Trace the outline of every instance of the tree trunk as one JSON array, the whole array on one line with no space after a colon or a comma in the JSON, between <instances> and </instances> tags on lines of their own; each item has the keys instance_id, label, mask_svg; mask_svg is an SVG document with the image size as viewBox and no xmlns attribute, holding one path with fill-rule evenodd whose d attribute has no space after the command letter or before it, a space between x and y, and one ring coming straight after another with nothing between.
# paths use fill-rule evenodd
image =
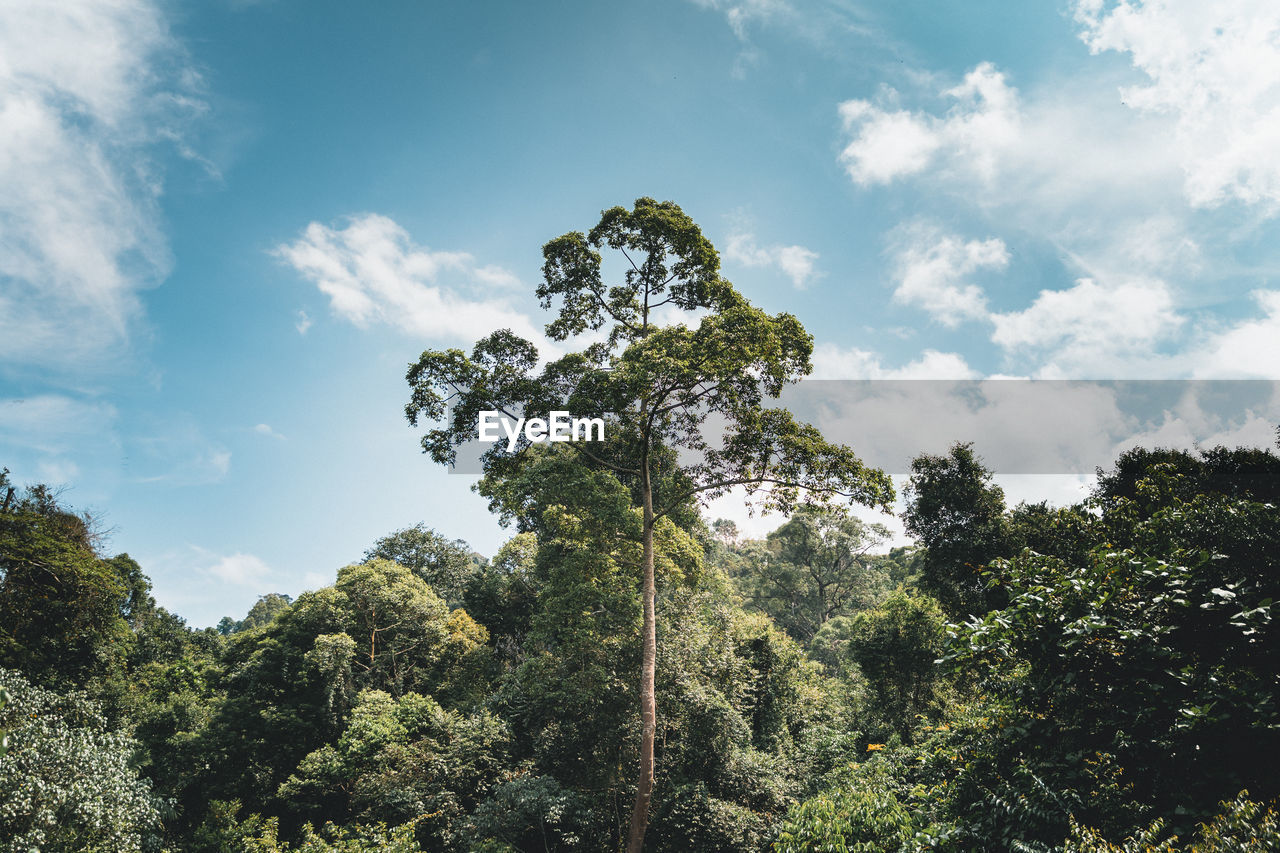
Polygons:
<instances>
[{"instance_id":1,"label":"tree trunk","mask_svg":"<svg viewBox=\"0 0 1280 853\"><path fill-rule=\"evenodd\" d=\"M641 853L646 830L650 803L655 782L654 750L656 727L656 705L655 682L656 660L656 591L653 534L654 518L651 483L646 459L641 468L643 499L643 597L642 662L640 696L642 731L640 750L640 771L627 846L627 853Z\"/></svg>"}]
</instances>

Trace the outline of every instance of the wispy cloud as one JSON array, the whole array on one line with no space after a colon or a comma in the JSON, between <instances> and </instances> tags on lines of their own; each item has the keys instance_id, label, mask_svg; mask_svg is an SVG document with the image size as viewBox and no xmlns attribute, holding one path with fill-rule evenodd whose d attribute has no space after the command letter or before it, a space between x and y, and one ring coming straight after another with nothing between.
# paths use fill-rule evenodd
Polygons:
<instances>
[{"instance_id":1,"label":"wispy cloud","mask_svg":"<svg viewBox=\"0 0 1280 853\"><path fill-rule=\"evenodd\" d=\"M820 49L834 58L846 59L850 54L847 44L848 37L868 37L867 43L882 47L890 41L888 34L868 26L869 17L857 3L837 1L833 2L793 4L784 0L691 0L696 6L720 14L741 46L730 71L736 78L745 78L751 69L766 57L756 41L769 31L800 39L812 49Z\"/></svg>"},{"instance_id":2,"label":"wispy cloud","mask_svg":"<svg viewBox=\"0 0 1280 853\"><path fill-rule=\"evenodd\" d=\"M734 35L742 45L742 49L734 63L733 72L736 77L743 77L749 68L759 60L759 53L752 40L751 30L783 18L794 17L794 9L784 0L693 0L697 6L722 13Z\"/></svg>"},{"instance_id":3,"label":"wispy cloud","mask_svg":"<svg viewBox=\"0 0 1280 853\"><path fill-rule=\"evenodd\" d=\"M754 235L743 231L738 231L730 235L724 253L729 261L748 267L770 267L778 269L798 288L803 289L815 275L815 264L819 257L818 253L799 245L759 245Z\"/></svg>"},{"instance_id":4,"label":"wispy cloud","mask_svg":"<svg viewBox=\"0 0 1280 853\"><path fill-rule=\"evenodd\" d=\"M39 0L13 0L0 5L0 222L0 363L85 369L125 346L142 312L138 291L163 279L170 263L156 202L162 183L150 151L156 142L181 143L184 124L204 110L198 76L188 68L157 4L146 0L43 2Z\"/></svg>"},{"instance_id":5,"label":"wispy cloud","mask_svg":"<svg viewBox=\"0 0 1280 853\"><path fill-rule=\"evenodd\" d=\"M274 430L270 425L263 423L258 423L253 429L256 434L279 440L286 440L284 436Z\"/></svg>"},{"instance_id":6,"label":"wispy cloud","mask_svg":"<svg viewBox=\"0 0 1280 853\"><path fill-rule=\"evenodd\" d=\"M896 368L886 366L881 355L872 351L854 347L843 347L829 342L815 347L813 358L814 368L811 379L964 379L977 378L980 374L968 365L963 356L955 353L946 353L928 348L915 360Z\"/></svg>"},{"instance_id":7,"label":"wispy cloud","mask_svg":"<svg viewBox=\"0 0 1280 853\"><path fill-rule=\"evenodd\" d=\"M1007 228L1052 245L1080 268L1079 272L1096 277L1151 275L1154 267L1186 269L1189 261L1200 261L1189 213L1179 189L1183 172L1175 154L1160 142L1173 131L1166 117L1138 115L1121 104L1111 81L1083 71L1068 91L1050 85L1029 94L1018 91L1003 72L987 62L974 67L958 85L945 85L924 74L925 86L909 95L887 92L880 99L847 101L839 106L847 141L838 158L855 185L869 188L909 181L930 194L942 194L981 213L991 230ZM903 108L904 100L939 104L935 110Z\"/></svg>"},{"instance_id":8,"label":"wispy cloud","mask_svg":"<svg viewBox=\"0 0 1280 853\"><path fill-rule=\"evenodd\" d=\"M120 457L120 447L116 432L118 413L115 407L102 401L79 399L59 394L44 394L23 398L0 399L0 447L4 448L5 457L1 462L12 469L15 475L25 481L59 485L74 482L89 468L96 474L117 464Z\"/></svg>"},{"instance_id":9,"label":"wispy cloud","mask_svg":"<svg viewBox=\"0 0 1280 853\"><path fill-rule=\"evenodd\" d=\"M220 581L234 585L256 587L260 585L273 574L272 569L261 559L255 555L238 552L220 557L204 568L205 572Z\"/></svg>"},{"instance_id":10,"label":"wispy cloud","mask_svg":"<svg viewBox=\"0 0 1280 853\"><path fill-rule=\"evenodd\" d=\"M273 252L329 297L332 313L362 328L381 323L424 338L471 341L504 326L535 342L542 337L528 317L510 308L504 299L471 294L498 286L504 289L517 279L510 273L492 265L478 265L472 256L464 252L436 251L416 245L402 227L386 216L366 214L351 218L344 226L335 228L313 221L295 242L278 246Z\"/></svg>"},{"instance_id":11,"label":"wispy cloud","mask_svg":"<svg viewBox=\"0 0 1280 853\"><path fill-rule=\"evenodd\" d=\"M202 424L187 413L174 413L148 423L136 425L124 442L127 453L126 474L139 482L161 484L168 486L194 486L221 482L230 473L233 456L231 450L207 435Z\"/></svg>"}]
</instances>

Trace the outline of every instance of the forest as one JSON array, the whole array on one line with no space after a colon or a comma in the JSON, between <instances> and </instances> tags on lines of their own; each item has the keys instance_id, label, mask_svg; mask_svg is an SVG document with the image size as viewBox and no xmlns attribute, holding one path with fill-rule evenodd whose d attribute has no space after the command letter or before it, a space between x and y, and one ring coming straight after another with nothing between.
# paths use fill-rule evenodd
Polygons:
<instances>
[{"instance_id":1,"label":"forest","mask_svg":"<svg viewBox=\"0 0 1280 853\"><path fill-rule=\"evenodd\" d=\"M0 480L0 851L402 851L1132 851L1279 851L1280 630L1273 618L1280 579L1280 457L1272 448L1129 449L1098 474L1088 498L1071 507L1009 502L971 443L914 458L902 497L902 520L915 545L888 548L888 531L852 510L894 506L893 480L769 402L808 372L813 342L795 318L754 308L720 276L717 251L675 204L643 199L546 244L539 298L551 314L547 336L583 348L543 363L533 345L502 329L465 351L427 351L408 369L408 421L425 425L422 465L455 463L482 410L541 412L560 409L607 422L606 441L572 444L494 443L475 487L513 535L490 557L449 536L448 518L388 532L361 554L333 555L334 583L296 596L264 593L248 613L200 630L155 603L145 566L113 550L104 519L66 505L56 488ZM744 537L733 522L704 516L704 501L735 489L786 519L763 539Z\"/></svg>"}]
</instances>

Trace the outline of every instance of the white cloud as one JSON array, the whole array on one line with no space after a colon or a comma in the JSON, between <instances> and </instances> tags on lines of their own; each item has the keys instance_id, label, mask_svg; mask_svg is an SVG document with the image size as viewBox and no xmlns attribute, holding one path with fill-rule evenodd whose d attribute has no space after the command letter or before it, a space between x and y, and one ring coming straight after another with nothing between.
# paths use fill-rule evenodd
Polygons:
<instances>
[{"instance_id":1,"label":"white cloud","mask_svg":"<svg viewBox=\"0 0 1280 853\"><path fill-rule=\"evenodd\" d=\"M742 79L752 67L767 57L755 43L756 36L781 36L801 42L807 52L819 51L832 58L843 59L849 57L848 38L872 40L880 47L887 46L889 38L882 28L876 25L871 14L858 5L843 2L794 4L785 0L692 0L695 6L721 14L741 47L732 66L732 76Z\"/></svg>"},{"instance_id":2,"label":"white cloud","mask_svg":"<svg viewBox=\"0 0 1280 853\"><path fill-rule=\"evenodd\" d=\"M0 362L84 368L123 348L141 314L138 290L164 278L169 262L156 203L161 183L148 149L162 139L185 151L180 125L205 109L196 96L199 77L183 66L181 54L156 3L143 0L43 2L39 0L10 0L0 5Z\"/></svg>"},{"instance_id":3,"label":"white cloud","mask_svg":"<svg viewBox=\"0 0 1280 853\"><path fill-rule=\"evenodd\" d=\"M478 267L471 255L461 252L434 251L414 244L405 230L391 219L374 213L353 217L343 228L332 228L312 221L297 241L277 247L274 252L329 297L332 312L363 329L379 322L422 337L472 341L504 326L537 343L542 337L529 318L510 308L502 298L472 298L441 282L448 275L474 290L476 285L508 284L516 279L510 273L493 266Z\"/></svg>"},{"instance_id":4,"label":"white cloud","mask_svg":"<svg viewBox=\"0 0 1280 853\"><path fill-rule=\"evenodd\" d=\"M1032 305L1023 311L992 314L991 319L996 326L991 339L1008 352L1038 353L1047 357L1050 368L1041 375L1105 378L1126 359L1146 357L1181 327L1184 321L1175 310L1172 296L1166 284L1159 280L1133 281L1106 288L1089 279L1081 279L1070 289L1058 291L1041 291Z\"/></svg>"},{"instance_id":5,"label":"white cloud","mask_svg":"<svg viewBox=\"0 0 1280 853\"><path fill-rule=\"evenodd\" d=\"M105 402L83 401L57 394L45 394L32 397L0 400L0 437L7 446L25 448L50 456L68 453L82 444L85 439L110 433L117 418L117 410Z\"/></svg>"},{"instance_id":6,"label":"white cloud","mask_svg":"<svg viewBox=\"0 0 1280 853\"><path fill-rule=\"evenodd\" d=\"M1246 377L1280 379L1280 290L1259 290L1253 296L1265 314L1261 318L1241 320L1238 324L1210 337L1192 356L1192 374L1198 377Z\"/></svg>"},{"instance_id":7,"label":"white cloud","mask_svg":"<svg viewBox=\"0 0 1280 853\"><path fill-rule=\"evenodd\" d=\"M272 574L271 568L260 558L251 554L237 553L221 557L203 570L220 581L240 586L254 586L259 585Z\"/></svg>"},{"instance_id":8,"label":"white cloud","mask_svg":"<svg viewBox=\"0 0 1280 853\"><path fill-rule=\"evenodd\" d=\"M783 0L693 0L701 7L723 12L732 31L739 40L748 42L748 28L752 25L766 23L780 16L792 13L792 7Z\"/></svg>"},{"instance_id":9,"label":"white cloud","mask_svg":"<svg viewBox=\"0 0 1280 853\"><path fill-rule=\"evenodd\" d=\"M23 398L0 399L0 447L5 451L0 463L11 468L15 477L25 482L56 484L74 483L89 468L96 476L119 462L120 446L116 435L117 411L112 405L101 401L83 400L56 394L46 394Z\"/></svg>"},{"instance_id":10,"label":"white cloud","mask_svg":"<svg viewBox=\"0 0 1280 853\"><path fill-rule=\"evenodd\" d=\"M253 428L255 433L268 437L284 441L285 437L274 430L270 425L263 423L259 423Z\"/></svg>"},{"instance_id":11,"label":"white cloud","mask_svg":"<svg viewBox=\"0 0 1280 853\"><path fill-rule=\"evenodd\" d=\"M125 441L127 474L139 482L179 486L205 485L222 481L230 471L233 456L230 450L207 436L201 423L187 413L175 413L139 427Z\"/></svg>"},{"instance_id":12,"label":"white cloud","mask_svg":"<svg viewBox=\"0 0 1280 853\"><path fill-rule=\"evenodd\" d=\"M942 143L940 137L927 122L905 111L886 112L865 101L849 101L840 105L839 112L846 130L858 132L841 153L840 159L855 182L864 185L887 183L898 177L918 173L928 167Z\"/></svg>"},{"instance_id":13,"label":"white cloud","mask_svg":"<svg viewBox=\"0 0 1280 853\"><path fill-rule=\"evenodd\" d=\"M1275 207L1280 201L1280 162L1274 153L1280 149L1280 6L1271 0L1157 0L1124 0L1115 4L1098 0L1077 0L1076 19L1084 27L1081 37L1093 52L1116 51L1129 54L1134 67L1151 82L1122 89L1125 102L1136 110L1173 116L1176 120L1175 145L1185 176L1184 190L1192 204L1209 207L1231 199Z\"/></svg>"},{"instance_id":14,"label":"white cloud","mask_svg":"<svg viewBox=\"0 0 1280 853\"><path fill-rule=\"evenodd\" d=\"M980 213L990 228L1040 254L1047 249L1061 258L1074 287L1041 291L1028 306L994 310L982 290L964 279L962 246L981 247L955 240L933 252L918 225L903 226L889 239L905 245L893 258L898 301L919 305L945 323L984 317L993 323L992 341L1004 351L1008 370L1048 377L1280 376L1274 336L1280 329L1268 296L1258 296L1263 315L1224 327L1195 306L1237 298L1242 289L1264 285L1275 259L1253 247L1269 245L1259 232L1276 209L1270 187L1280 167L1270 152L1252 161L1242 155L1280 119L1280 76L1269 71L1280 12L1233 0L1226 4L1099 3L1078 8L1087 41L1098 50L1132 46L1135 65L1149 73L1151 87L1119 95L1113 69L1083 68L1066 87L1048 81L1029 93L1020 93L990 64L976 66L958 87L935 86L945 102L944 109L902 109L897 93L841 105L849 141L841 159L855 183L869 185L914 178L930 192L944 192ZM1254 211L1208 213L1193 206L1212 206L1228 199L1261 202ZM1221 52L1233 41L1257 65L1248 71ZM1223 173L1213 171L1218 153L1232 164ZM1237 113L1218 115L1230 103Z\"/></svg>"},{"instance_id":15,"label":"white cloud","mask_svg":"<svg viewBox=\"0 0 1280 853\"><path fill-rule=\"evenodd\" d=\"M477 281L489 286L508 289L517 289L523 286L519 278L509 271L496 265L486 265L473 270L472 274Z\"/></svg>"},{"instance_id":16,"label":"white cloud","mask_svg":"<svg viewBox=\"0 0 1280 853\"><path fill-rule=\"evenodd\" d=\"M314 323L305 310L299 310L297 313L297 320L295 324L296 329L300 335L305 335Z\"/></svg>"},{"instance_id":17,"label":"white cloud","mask_svg":"<svg viewBox=\"0 0 1280 853\"><path fill-rule=\"evenodd\" d=\"M920 307L943 325L954 327L964 320L981 319L987 316L986 299L981 287L963 281L966 277L983 270L1004 270L1009 263L1009 254L1004 242L996 238L968 241L927 228L909 228L896 253L896 279L898 284L893 296L895 301Z\"/></svg>"},{"instance_id":18,"label":"white cloud","mask_svg":"<svg viewBox=\"0 0 1280 853\"><path fill-rule=\"evenodd\" d=\"M803 289L815 274L815 263L819 256L816 252L799 245L785 246L781 245L759 246L753 234L739 231L730 236L725 251L725 257L731 261L747 267L774 267L787 276L795 287Z\"/></svg>"},{"instance_id":19,"label":"white cloud","mask_svg":"<svg viewBox=\"0 0 1280 853\"><path fill-rule=\"evenodd\" d=\"M900 110L888 110L862 99L843 102L838 109L845 129L853 137L839 156L852 180L862 185L881 184L926 170L941 157L952 159L987 181L994 177L1000 156L1020 140L1022 120L1017 91L1008 85L1003 74L989 63L982 63L967 74L962 83L942 93L953 105L943 118Z\"/></svg>"},{"instance_id":20,"label":"white cloud","mask_svg":"<svg viewBox=\"0 0 1280 853\"><path fill-rule=\"evenodd\" d=\"M845 348L834 344L824 343L815 348L812 361L815 368L809 378L816 379L959 379L977 378L978 374L968 365L963 357L955 353L944 353L928 348L915 360L899 368L886 368L879 354L854 347Z\"/></svg>"},{"instance_id":21,"label":"white cloud","mask_svg":"<svg viewBox=\"0 0 1280 853\"><path fill-rule=\"evenodd\" d=\"M1105 282L1139 276L1184 274L1202 264L1199 242L1190 235L1194 225L1180 189L1182 170L1176 153L1164 142L1175 130L1169 117L1136 113L1119 102L1113 78L1085 67L1066 86L1050 80L1028 94L1015 89L1000 70L986 62L973 68L958 86L935 82L912 94L926 103L941 96L941 109L903 109L898 102L906 98L891 90L876 101L850 100L839 107L848 141L839 159L856 185L868 186L918 178L921 191L944 193L980 211L988 227L1050 245L1077 268L1073 271Z\"/></svg>"}]
</instances>

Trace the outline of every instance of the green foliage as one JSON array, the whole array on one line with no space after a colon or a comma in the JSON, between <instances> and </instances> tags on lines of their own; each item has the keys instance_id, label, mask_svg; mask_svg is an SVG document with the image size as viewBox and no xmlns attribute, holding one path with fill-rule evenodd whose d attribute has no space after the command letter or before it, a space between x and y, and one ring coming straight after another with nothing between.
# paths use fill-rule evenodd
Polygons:
<instances>
[{"instance_id":1,"label":"green foliage","mask_svg":"<svg viewBox=\"0 0 1280 853\"><path fill-rule=\"evenodd\" d=\"M948 658L973 670L995 707L995 722L953 787L956 820L997 849L1053 844L1065 834L1071 816L1111 837L1130 830L1145 811L1165 816L1172 830L1185 835L1191 819L1209 816L1218 800L1246 787L1273 798L1278 791L1269 756L1280 752L1280 719L1274 688L1280 669L1273 601L1280 596L1280 517L1275 506L1225 494L1235 491L1219 483L1221 493L1192 494L1177 467L1161 459L1133 484L1132 497L1112 494L1105 484L1085 535L1102 544L1077 563L1067 547L1059 558L1028 551L994 565L984 576L1007 596L1007 606L953 628ZM1065 520L1074 528L1081 518L1074 513Z\"/></svg>"},{"instance_id":2,"label":"green foliage","mask_svg":"<svg viewBox=\"0 0 1280 853\"><path fill-rule=\"evenodd\" d=\"M734 570L739 588L751 607L767 614L799 641L806 642L831 619L870 605L886 590L887 578L868 553L889 535L882 525L866 525L842 507L800 507L789 520L768 536L767 542L737 550L740 559Z\"/></svg>"},{"instance_id":3,"label":"green foliage","mask_svg":"<svg viewBox=\"0 0 1280 853\"><path fill-rule=\"evenodd\" d=\"M464 596L464 604L468 613L487 628L496 651L501 659L509 665L515 662L520 649L531 629L542 581L536 570L538 545L537 536L529 531L516 535L502 545L491 561L482 566L468 583Z\"/></svg>"},{"instance_id":4,"label":"green foliage","mask_svg":"<svg viewBox=\"0 0 1280 853\"><path fill-rule=\"evenodd\" d=\"M382 691L364 691L358 698L346 728L337 740L307 755L279 789L279 797L289 802L293 811L309 819L324 818L346 822L401 824L415 819L419 838L438 844L451 838L456 831L455 822L482 801L509 760L504 724L485 711L470 716L444 709L431 698L409 693L397 699Z\"/></svg>"},{"instance_id":5,"label":"green foliage","mask_svg":"<svg viewBox=\"0 0 1280 853\"><path fill-rule=\"evenodd\" d=\"M493 851L556 851L604 849L599 843L594 847L590 844L598 829L592 826L594 819L581 796L547 776L521 775L498 786L490 798L478 806L472 816L471 845L473 850Z\"/></svg>"},{"instance_id":6,"label":"green foliage","mask_svg":"<svg viewBox=\"0 0 1280 853\"><path fill-rule=\"evenodd\" d=\"M340 569L335 585L304 595L264 627L231 636L223 658L225 699L215 705L211 719L194 734L187 747L194 753L219 753L239 756L234 764L211 764L188 783L187 800L234 799L265 805L297 822L292 805L277 796L277 791L303 758L341 735L359 690L376 689L397 697L412 693L430 695L448 707L472 704L487 692L488 655L485 630L460 609L450 612L443 601L410 569L390 561L376 560Z\"/></svg>"},{"instance_id":7,"label":"green foliage","mask_svg":"<svg viewBox=\"0 0 1280 853\"><path fill-rule=\"evenodd\" d=\"M103 560L96 551L91 519L71 513L59 505L54 494L37 485L0 514L0 665L34 674L42 684L64 688L118 678L123 671L131 634L126 616L136 603L135 577L123 578L120 570L136 567L130 560Z\"/></svg>"},{"instance_id":8,"label":"green foliage","mask_svg":"<svg viewBox=\"0 0 1280 853\"><path fill-rule=\"evenodd\" d=\"M921 455L912 461L912 474L906 490L906 510L903 516L907 530L926 548L920 583L922 587L937 598L949 614L960 615L985 612L999 601L990 597L980 572L988 563L1011 552L1003 491L992 483L993 474L974 453L971 444L957 444L944 456Z\"/></svg>"},{"instance_id":9,"label":"green foliage","mask_svg":"<svg viewBox=\"0 0 1280 853\"><path fill-rule=\"evenodd\" d=\"M869 784L842 786L800 804L789 811L781 824L772 849L777 853L807 853L819 851L834 853L890 853L908 849L907 844L915 836L915 827L910 813L884 784L873 779Z\"/></svg>"},{"instance_id":10,"label":"green foliage","mask_svg":"<svg viewBox=\"0 0 1280 853\"><path fill-rule=\"evenodd\" d=\"M291 596L278 593L269 593L259 597L243 620L234 620L229 617L224 617L220 620L216 629L217 633L224 636L261 627L268 624L289 607L292 602Z\"/></svg>"},{"instance_id":11,"label":"green foliage","mask_svg":"<svg viewBox=\"0 0 1280 853\"><path fill-rule=\"evenodd\" d=\"M471 578L477 573L479 560L463 540L449 540L421 523L411 527L396 531L381 538L365 553L362 562L381 559L394 561L410 569L447 602L456 603L462 600L463 592Z\"/></svg>"},{"instance_id":12,"label":"green foliage","mask_svg":"<svg viewBox=\"0 0 1280 853\"><path fill-rule=\"evenodd\" d=\"M129 852L157 849L162 804L152 795L150 783L140 779L131 761L136 743L126 735L111 731L97 706L81 693L58 694L32 685L17 673L0 668L0 687L9 699L0 710L0 730L9 731L10 749L0 760L0 852L23 853L36 848L50 853L95 850Z\"/></svg>"},{"instance_id":13,"label":"green foliage","mask_svg":"<svg viewBox=\"0 0 1280 853\"><path fill-rule=\"evenodd\" d=\"M867 468L848 447L828 443L815 427L797 422L787 410L764 405L811 370L812 339L792 314L770 315L752 306L720 275L718 254L693 221L676 204L640 197L631 209L611 207L589 233L570 232L544 245L543 280L536 291L544 309L558 309L545 331L555 342L608 327L605 339L539 367L536 345L502 329L477 342L469 355L461 349L424 352L405 374L412 391L404 412L413 426L426 419L437 424L422 437L422 448L438 463L453 464L458 447L473 440L480 411L530 414L564 411L605 421L608 441L560 445L582 468L613 475L639 513L638 524L623 525L615 502L601 508L607 529L628 530L630 542L640 546L640 770L627 849L640 853L654 784L657 557L656 536L661 520L687 531L697 524L694 502L710 500L738 487L767 508L789 512L799 505L856 502L887 508L893 497L892 482L883 472ZM543 458L523 433L513 447L498 441L481 457L493 505L508 517L532 515L511 498L523 491L503 484ZM656 324L654 312L664 306L700 315L696 326ZM619 281L604 283L602 249L617 251L628 265ZM589 529L594 509L573 515L574 522Z\"/></svg>"},{"instance_id":14,"label":"green foliage","mask_svg":"<svg viewBox=\"0 0 1280 853\"><path fill-rule=\"evenodd\" d=\"M513 724L513 761L531 769L493 802L510 809L516 793L562 809L562 823L534 821L543 806L524 808L530 816L480 836L521 849L540 850L545 826L552 849L603 849L615 846L623 830L616 817L631 797L626 771L638 749L633 720L637 685L625 675L636 666L640 613L635 594L641 554L632 536L640 520L628 490L615 476L578 465L567 450L542 451L523 475L502 480L503 501L520 509L526 544L536 546L531 565L522 559L521 587L535 591L531 623L498 690L496 709ZM759 614L748 615L728 602L726 579L704 566L699 541L664 519L655 526L663 620L659 631L657 688L660 791L647 844L654 850L687 850L694 835L709 849L752 850L760 848L771 824L813 773L824 773L840 752L842 718L832 689L794 641ZM493 819L497 804L477 810Z\"/></svg>"},{"instance_id":15,"label":"green foliage","mask_svg":"<svg viewBox=\"0 0 1280 853\"><path fill-rule=\"evenodd\" d=\"M291 596L275 593L271 593L260 597L238 626L238 630L251 630L270 623L291 604Z\"/></svg>"},{"instance_id":16,"label":"green foliage","mask_svg":"<svg viewBox=\"0 0 1280 853\"><path fill-rule=\"evenodd\" d=\"M1100 473L1095 496L1101 503L1109 505L1125 500L1134 502L1141 515L1149 515L1163 506L1165 501L1142 485L1156 469L1164 469L1174 487L1169 496L1181 501L1189 501L1199 495L1211 494L1263 503L1280 503L1280 457L1268 449L1215 447L1194 453L1183 450L1135 448L1120 455L1112 471Z\"/></svg>"},{"instance_id":17,"label":"green foliage","mask_svg":"<svg viewBox=\"0 0 1280 853\"><path fill-rule=\"evenodd\" d=\"M647 844L657 851L752 851L764 849L768 841L772 815L713 795L710 785L704 782L677 785L665 796Z\"/></svg>"},{"instance_id":18,"label":"green foliage","mask_svg":"<svg viewBox=\"0 0 1280 853\"><path fill-rule=\"evenodd\" d=\"M1070 566L1054 559L1029 554L1001 564L1000 575L1010 594L1010 606L957 630L954 655L979 665L994 676L1008 659L1026 661L1028 667L1015 678L993 683L1031 716L1029 736L1051 738L1065 754L1092 747L1116 753L1122 764L1144 768L1134 782L1156 802L1204 809L1228 791L1262 783L1267 794L1274 794L1273 776L1260 756L1279 748L1280 714L1273 691L1280 658L1272 615L1280 519L1274 506L1206 497L1161 511L1143 525L1161 529L1155 537L1136 531L1148 548L1095 552L1087 566ZM1186 546L1180 535L1225 527L1236 534L1233 542L1215 533L1222 553Z\"/></svg>"},{"instance_id":19,"label":"green foliage","mask_svg":"<svg viewBox=\"0 0 1280 853\"><path fill-rule=\"evenodd\" d=\"M908 740L921 720L934 723L939 719L946 678L936 663L943 651L945 638L944 617L936 602L927 596L908 592L900 588L874 608L858 613L849 619L846 652L865 679L868 690L868 712L884 728L878 733L887 738L891 733Z\"/></svg>"},{"instance_id":20,"label":"green foliage","mask_svg":"<svg viewBox=\"0 0 1280 853\"><path fill-rule=\"evenodd\" d=\"M273 818L263 819L255 814L223 836L217 853L420 853L424 849L416 842L414 822L388 828L385 824L339 826L327 821L318 831L309 823L304 825L295 844L280 840L279 820Z\"/></svg>"},{"instance_id":21,"label":"green foliage","mask_svg":"<svg viewBox=\"0 0 1280 853\"><path fill-rule=\"evenodd\" d=\"M1180 844L1177 836L1168 836L1164 829L1165 821L1158 819L1148 827L1116 844L1108 841L1097 831L1081 827L1073 822L1071 835L1061 853L1144 853L1149 850L1158 853L1259 853L1263 851L1280 851L1280 818L1274 805L1264 806L1249 800L1247 792L1242 791L1234 800L1220 802L1221 812L1196 828L1195 838L1185 845Z\"/></svg>"}]
</instances>

